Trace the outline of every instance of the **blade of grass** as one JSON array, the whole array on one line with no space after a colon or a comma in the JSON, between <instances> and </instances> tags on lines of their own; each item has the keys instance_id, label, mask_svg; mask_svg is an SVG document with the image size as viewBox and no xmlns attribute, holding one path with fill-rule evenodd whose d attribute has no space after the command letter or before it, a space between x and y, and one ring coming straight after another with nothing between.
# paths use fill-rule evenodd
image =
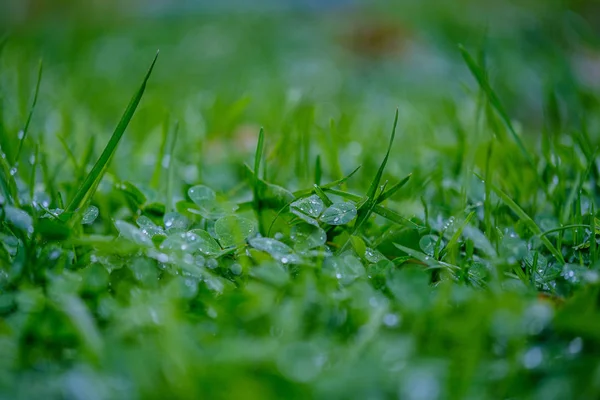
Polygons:
<instances>
[{"instance_id":1,"label":"blade of grass","mask_svg":"<svg viewBox=\"0 0 600 400\"><path fill-rule=\"evenodd\" d=\"M569 218L570 214L572 211L572 207L576 200L578 195L581 191L585 182L589 177L591 171L595 164L598 153L598 149L596 149L593 156L589 161L586 169L584 173L579 173L577 180L577 184L573 186L572 190L571 190L563 207L563 212L561 216L561 222L566 222Z\"/></svg>"},{"instance_id":2,"label":"blade of grass","mask_svg":"<svg viewBox=\"0 0 600 400\"><path fill-rule=\"evenodd\" d=\"M590 237L590 249L591 265L595 265L597 259L597 255L596 240L595 241L596 233L596 226L595 209L594 202L592 201L590 213L590 226L591 230Z\"/></svg>"},{"instance_id":3,"label":"blade of grass","mask_svg":"<svg viewBox=\"0 0 600 400\"><path fill-rule=\"evenodd\" d=\"M339 186L346 182L350 178L362 167L360 166L356 167L351 173L346 176L342 178L326 184L324 185L320 185L321 189L326 190ZM307 189L303 190L300 190L293 193L296 198L304 197L309 195L313 193L314 189Z\"/></svg>"},{"instance_id":4,"label":"blade of grass","mask_svg":"<svg viewBox=\"0 0 600 400\"><path fill-rule=\"evenodd\" d=\"M258 212L260 209L259 186L259 182L260 168L262 157L264 150L264 129L261 127L259 134L257 146L255 155L254 164L254 172L253 189L255 208Z\"/></svg>"},{"instance_id":5,"label":"blade of grass","mask_svg":"<svg viewBox=\"0 0 600 400\"><path fill-rule=\"evenodd\" d=\"M174 151L177 140L179 128L179 122L175 120L175 122L167 149L165 153L165 157L167 161L164 166L162 162L161 164L164 171L164 175L166 176L166 199L165 204L166 210L170 211L174 211L175 208L173 202L173 175L174 171L173 164L174 166L173 157Z\"/></svg>"},{"instance_id":6,"label":"blade of grass","mask_svg":"<svg viewBox=\"0 0 600 400\"><path fill-rule=\"evenodd\" d=\"M410 173L410 174L397 183L389 189L380 195L377 200L377 204L379 204L392 196L407 183L410 179L412 175L412 173Z\"/></svg>"},{"instance_id":7,"label":"blade of grass","mask_svg":"<svg viewBox=\"0 0 600 400\"><path fill-rule=\"evenodd\" d=\"M499 98L490 85L486 74L467 50L461 45L459 45L459 49L464 60L470 71L477 81L480 87L486 95L490 103L498 113L508 129L520 150L530 165L535 169L535 164L532 157L525 147L520 137L517 133L512 124L512 123Z\"/></svg>"},{"instance_id":8,"label":"blade of grass","mask_svg":"<svg viewBox=\"0 0 600 400\"><path fill-rule=\"evenodd\" d=\"M409 226L413 229L422 229L426 227L421 226L411 221L392 210L380 205L375 205L372 209L374 213L400 225ZM323 188L325 192L327 192L353 201L358 202L364 201L364 198L355 194L350 193L334 189Z\"/></svg>"},{"instance_id":9,"label":"blade of grass","mask_svg":"<svg viewBox=\"0 0 600 400\"><path fill-rule=\"evenodd\" d=\"M160 179L162 168L162 161L164 157L166 151L169 134L170 128L169 117L167 116L163 124L162 131L162 137L161 144L159 150L158 157L157 157L153 174L151 181L151 187L155 189L155 190L159 189L160 183Z\"/></svg>"},{"instance_id":10,"label":"blade of grass","mask_svg":"<svg viewBox=\"0 0 600 400\"><path fill-rule=\"evenodd\" d=\"M460 237L465 228L469 223L475 214L475 210L470 213L467 216L463 222L454 233L445 247L443 252L442 257L448 253L457 244Z\"/></svg>"},{"instance_id":11,"label":"blade of grass","mask_svg":"<svg viewBox=\"0 0 600 400\"><path fill-rule=\"evenodd\" d=\"M32 156L33 158L29 161L33 161L31 164L29 191L29 193L31 201L33 201L35 192L36 180L36 176L38 163L39 151L39 144L36 143L34 152Z\"/></svg>"},{"instance_id":12,"label":"blade of grass","mask_svg":"<svg viewBox=\"0 0 600 400\"><path fill-rule=\"evenodd\" d=\"M7 159L2 154L0 157L0 166L1 170L0 177L0 186L3 192L3 197L11 204L15 204L18 208L19 204L18 193L16 181L12 173L12 169L8 163Z\"/></svg>"},{"instance_id":13,"label":"blade of grass","mask_svg":"<svg viewBox=\"0 0 600 400\"><path fill-rule=\"evenodd\" d=\"M85 178L86 174L87 166L89 165L90 161L93 157L94 150L95 146L95 137L91 137L89 142L79 164L80 165L79 174L77 178L77 184L81 184Z\"/></svg>"},{"instance_id":14,"label":"blade of grass","mask_svg":"<svg viewBox=\"0 0 600 400\"><path fill-rule=\"evenodd\" d=\"M371 183L366 195L367 201L361 205L358 211L358 216L354 227L361 227L363 224L369 217L377 200L376 195L383 173L388 161L395 136L399 113L398 107L395 112L393 127L385 157L382 161L376 174Z\"/></svg>"},{"instance_id":15,"label":"blade of grass","mask_svg":"<svg viewBox=\"0 0 600 400\"><path fill-rule=\"evenodd\" d=\"M320 187L316 184L314 186L314 190L317 195L324 203L326 207L328 207L332 205L333 203Z\"/></svg>"},{"instance_id":16,"label":"blade of grass","mask_svg":"<svg viewBox=\"0 0 600 400\"><path fill-rule=\"evenodd\" d=\"M131 100L109 141L96 163L90 172L61 216L61 220L65 222L71 219L76 213L80 213L82 208L95 191L106 170L107 167L120 141L140 102L157 59L159 53L157 52L145 76L141 85Z\"/></svg>"},{"instance_id":17,"label":"blade of grass","mask_svg":"<svg viewBox=\"0 0 600 400\"><path fill-rule=\"evenodd\" d=\"M540 236L546 236L550 234L565 231L563 230L582 228L590 228L590 225L581 224L583 225L581 225L577 224L573 224L571 225L567 225L560 227L555 228L545 231L540 234Z\"/></svg>"},{"instance_id":18,"label":"blade of grass","mask_svg":"<svg viewBox=\"0 0 600 400\"><path fill-rule=\"evenodd\" d=\"M410 256L425 264L429 266L428 270L429 269L440 268L445 268L454 275L454 270L459 270L460 267L441 261L436 260L436 259L418 251L412 249L396 243L393 243L393 245Z\"/></svg>"},{"instance_id":19,"label":"blade of grass","mask_svg":"<svg viewBox=\"0 0 600 400\"><path fill-rule=\"evenodd\" d=\"M321 181L322 174L321 159L320 155L317 155L315 165L315 176L314 180L316 185L320 185Z\"/></svg>"},{"instance_id":20,"label":"blade of grass","mask_svg":"<svg viewBox=\"0 0 600 400\"><path fill-rule=\"evenodd\" d=\"M39 63L37 78L33 100L29 110L28 116L25 124L23 128L19 134L19 142L15 157L13 161L13 165L18 164L19 157L22 150L23 144L26 138L35 108L37 103L42 76L43 66L42 60L40 60Z\"/></svg>"},{"instance_id":21,"label":"blade of grass","mask_svg":"<svg viewBox=\"0 0 600 400\"><path fill-rule=\"evenodd\" d=\"M490 187L501 199L523 222L529 229L533 233L538 236L544 245L555 257L561 264L565 264L565 261L560 251L550 242L546 236L542 235L542 231L532 218L515 202L504 192L493 184L494 183L489 182Z\"/></svg>"},{"instance_id":22,"label":"blade of grass","mask_svg":"<svg viewBox=\"0 0 600 400\"><path fill-rule=\"evenodd\" d=\"M370 199L374 199L375 195L380 183L383 173L388 161L392 146L395 136L398 119L399 114L399 110L396 109L394 120L393 127L391 135L387 149L386 154L376 174L371 183L366 195Z\"/></svg>"}]
</instances>

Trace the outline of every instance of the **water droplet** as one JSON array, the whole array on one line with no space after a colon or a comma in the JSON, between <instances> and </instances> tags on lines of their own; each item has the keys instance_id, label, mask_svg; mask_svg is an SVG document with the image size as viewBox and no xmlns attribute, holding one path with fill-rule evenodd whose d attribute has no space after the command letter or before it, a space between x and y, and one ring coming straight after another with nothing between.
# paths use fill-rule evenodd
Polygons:
<instances>
[{"instance_id":1,"label":"water droplet","mask_svg":"<svg viewBox=\"0 0 600 400\"><path fill-rule=\"evenodd\" d=\"M25 136L25 132L23 130L19 130L17 136L18 140L23 140Z\"/></svg>"},{"instance_id":2,"label":"water droplet","mask_svg":"<svg viewBox=\"0 0 600 400\"><path fill-rule=\"evenodd\" d=\"M210 259L208 259L206 263L207 268L212 269L216 269L218 266L218 262L216 259L212 258Z\"/></svg>"},{"instance_id":3,"label":"water droplet","mask_svg":"<svg viewBox=\"0 0 600 400\"><path fill-rule=\"evenodd\" d=\"M169 168L170 164L171 156L168 154L166 154L161 161L161 166L165 169Z\"/></svg>"},{"instance_id":4,"label":"water droplet","mask_svg":"<svg viewBox=\"0 0 600 400\"><path fill-rule=\"evenodd\" d=\"M97 207L92 205L86 211L83 216L81 224L87 225L92 224L97 218L99 214L99 211Z\"/></svg>"},{"instance_id":5,"label":"water droplet","mask_svg":"<svg viewBox=\"0 0 600 400\"><path fill-rule=\"evenodd\" d=\"M218 313L214 308L209 306L207 309L207 314L209 317L214 319L217 318L218 314Z\"/></svg>"},{"instance_id":6,"label":"water droplet","mask_svg":"<svg viewBox=\"0 0 600 400\"><path fill-rule=\"evenodd\" d=\"M238 263L233 263L230 267L230 271L235 275L241 275L243 270L241 265Z\"/></svg>"},{"instance_id":7,"label":"water droplet","mask_svg":"<svg viewBox=\"0 0 600 400\"><path fill-rule=\"evenodd\" d=\"M533 369L538 367L542 363L543 359L543 353L541 347L533 347L526 352L523 356L522 362L525 368L529 369Z\"/></svg>"},{"instance_id":8,"label":"water droplet","mask_svg":"<svg viewBox=\"0 0 600 400\"><path fill-rule=\"evenodd\" d=\"M169 232L178 232L185 231L189 225L189 220L184 216L176 212L169 212L164 215L163 219L164 225L168 233Z\"/></svg>"},{"instance_id":9,"label":"water droplet","mask_svg":"<svg viewBox=\"0 0 600 400\"><path fill-rule=\"evenodd\" d=\"M216 199L216 195L215 191L208 187L203 185L197 185L188 189L188 196L195 204L200 205L199 203L206 200L210 200L211 201Z\"/></svg>"},{"instance_id":10,"label":"water droplet","mask_svg":"<svg viewBox=\"0 0 600 400\"><path fill-rule=\"evenodd\" d=\"M60 256L61 254L61 250L57 249L54 250L49 253L48 258L51 261L57 260Z\"/></svg>"},{"instance_id":11,"label":"water droplet","mask_svg":"<svg viewBox=\"0 0 600 400\"><path fill-rule=\"evenodd\" d=\"M437 245L440 250L446 244L441 241L438 236L434 235L426 235L421 238L419 242L419 246L424 253L430 256L434 256ZM439 240L439 245L437 244Z\"/></svg>"},{"instance_id":12,"label":"water droplet","mask_svg":"<svg viewBox=\"0 0 600 400\"><path fill-rule=\"evenodd\" d=\"M581 337L577 337L571 341L568 346L568 352L571 354L576 354L581 352L583 348L583 341Z\"/></svg>"},{"instance_id":13,"label":"water droplet","mask_svg":"<svg viewBox=\"0 0 600 400\"><path fill-rule=\"evenodd\" d=\"M392 313L389 313L384 316L383 321L384 324L389 327L394 327L398 326L400 320L398 316L397 315Z\"/></svg>"},{"instance_id":14,"label":"water droplet","mask_svg":"<svg viewBox=\"0 0 600 400\"><path fill-rule=\"evenodd\" d=\"M31 154L29 158L29 163L32 165L34 165L36 160L35 154Z\"/></svg>"},{"instance_id":15,"label":"water droplet","mask_svg":"<svg viewBox=\"0 0 600 400\"><path fill-rule=\"evenodd\" d=\"M18 171L17 167L12 167L14 168L11 168L9 172L11 176L12 176L16 175Z\"/></svg>"}]
</instances>

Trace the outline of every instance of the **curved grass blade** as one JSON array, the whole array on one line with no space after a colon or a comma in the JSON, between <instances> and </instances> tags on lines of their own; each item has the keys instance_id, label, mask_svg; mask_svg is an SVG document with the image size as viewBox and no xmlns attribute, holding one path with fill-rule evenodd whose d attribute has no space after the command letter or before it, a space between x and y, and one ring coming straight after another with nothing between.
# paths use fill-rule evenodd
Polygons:
<instances>
[{"instance_id":1,"label":"curved grass blade","mask_svg":"<svg viewBox=\"0 0 600 400\"><path fill-rule=\"evenodd\" d=\"M453 270L461 270L458 266L441 261L437 260L433 257L428 256L420 252L396 243L392 243L395 247L409 255L411 257L421 262L429 267L428 269L445 268L453 274Z\"/></svg>"},{"instance_id":2,"label":"curved grass blade","mask_svg":"<svg viewBox=\"0 0 600 400\"><path fill-rule=\"evenodd\" d=\"M446 246L445 245L444 253L446 253L451 249L457 244L465 228L469 223L472 218L475 214L475 211L473 211L469 214L468 214L464 221L454 233Z\"/></svg>"},{"instance_id":3,"label":"curved grass blade","mask_svg":"<svg viewBox=\"0 0 600 400\"><path fill-rule=\"evenodd\" d=\"M96 163L76 193L74 197L68 205L65 211L61 216L61 220L65 222L69 220L75 215L82 212L83 207L95 191L122 137L138 106L146 87L147 82L151 74L157 59L159 53L157 52L148 70L140 87L131 100L109 141Z\"/></svg>"},{"instance_id":4,"label":"curved grass blade","mask_svg":"<svg viewBox=\"0 0 600 400\"><path fill-rule=\"evenodd\" d=\"M366 195L367 199L360 207L358 211L358 216L355 225L356 228L360 227L369 217L377 201L376 193L377 193L384 170L388 161L392 146L395 136L399 113L398 107L395 114L392 132L385 156L376 174L371 183Z\"/></svg>"},{"instance_id":5,"label":"curved grass blade","mask_svg":"<svg viewBox=\"0 0 600 400\"><path fill-rule=\"evenodd\" d=\"M169 117L168 114L163 123L161 139L161 144L159 150L158 156L156 160L155 166L151 180L151 187L156 190L158 190L160 185L160 179L162 168L162 161L164 158L167 147L168 138L170 129Z\"/></svg>"},{"instance_id":6,"label":"curved grass blade","mask_svg":"<svg viewBox=\"0 0 600 400\"><path fill-rule=\"evenodd\" d=\"M19 142L18 147L12 164L17 164L22 150L23 144L26 138L35 108L37 103L42 76L43 66L42 60L40 60L38 69L37 80L33 99L28 115L26 122L22 130L19 135Z\"/></svg>"},{"instance_id":7,"label":"curved grass blade","mask_svg":"<svg viewBox=\"0 0 600 400\"><path fill-rule=\"evenodd\" d=\"M366 196L374 202L376 192L378 188L385 168L388 161L392 146L395 136L398 119L399 114L399 110L396 109L393 126L392 133L389 142L385 157L384 158L369 188Z\"/></svg>"},{"instance_id":8,"label":"curved grass blade","mask_svg":"<svg viewBox=\"0 0 600 400\"><path fill-rule=\"evenodd\" d=\"M326 190L330 189L337 186L341 185L354 175L361 167L360 165L350 173L344 177L326 184L324 185L320 185L321 189ZM293 193L296 198L304 197L309 195L313 193L315 189L308 189L304 190L300 190Z\"/></svg>"},{"instance_id":9,"label":"curved grass blade","mask_svg":"<svg viewBox=\"0 0 600 400\"><path fill-rule=\"evenodd\" d=\"M326 207L328 207L332 205L333 203L320 187L316 184L314 186L315 195L316 193L322 201L323 201Z\"/></svg>"},{"instance_id":10,"label":"curved grass blade","mask_svg":"<svg viewBox=\"0 0 600 400\"><path fill-rule=\"evenodd\" d=\"M494 183L489 182L490 187L502 200L523 222L529 229L533 233L538 236L544 245L555 257L560 263L564 265L565 261L561 253L549 240L543 233L539 227L531 217L513 200L504 192L493 184Z\"/></svg>"},{"instance_id":11,"label":"curved grass blade","mask_svg":"<svg viewBox=\"0 0 600 400\"><path fill-rule=\"evenodd\" d=\"M541 233L540 236L546 236L555 233L571 229L583 228L587 228L591 229L591 225L581 224L574 224L570 225L567 225L551 229L548 230Z\"/></svg>"},{"instance_id":12,"label":"curved grass blade","mask_svg":"<svg viewBox=\"0 0 600 400\"><path fill-rule=\"evenodd\" d=\"M486 74L467 50L461 45L459 45L459 49L464 60L468 68L477 81L480 87L487 97L490 103L497 112L505 124L519 148L530 165L535 169L535 164L532 157L525 147L521 139L514 128L510 119L499 98L490 85Z\"/></svg>"},{"instance_id":13,"label":"curved grass blade","mask_svg":"<svg viewBox=\"0 0 600 400\"><path fill-rule=\"evenodd\" d=\"M260 180L259 175L259 171L264 150L264 129L261 127L259 134L257 146L255 155L254 164L254 172L253 187L254 203L256 211L258 212L260 211L259 182Z\"/></svg>"},{"instance_id":14,"label":"curved grass blade","mask_svg":"<svg viewBox=\"0 0 600 400\"><path fill-rule=\"evenodd\" d=\"M315 184L320 185L321 181L322 174L321 159L320 155L317 155L315 163L315 176L314 178Z\"/></svg>"},{"instance_id":15,"label":"curved grass blade","mask_svg":"<svg viewBox=\"0 0 600 400\"><path fill-rule=\"evenodd\" d=\"M402 225L411 227L413 229L422 229L426 227L417 224L402 216L398 213L392 210L380 205L375 205L372 210L375 213L395 223ZM356 202L360 202L364 200L364 198L355 194L350 193L334 189L330 189L324 188L324 192L325 191Z\"/></svg>"},{"instance_id":16,"label":"curved grass blade","mask_svg":"<svg viewBox=\"0 0 600 400\"><path fill-rule=\"evenodd\" d=\"M3 196L9 204L13 204L19 206L18 192L15 178L11 172L13 172L6 158L0 156L0 189L2 190Z\"/></svg>"}]
</instances>

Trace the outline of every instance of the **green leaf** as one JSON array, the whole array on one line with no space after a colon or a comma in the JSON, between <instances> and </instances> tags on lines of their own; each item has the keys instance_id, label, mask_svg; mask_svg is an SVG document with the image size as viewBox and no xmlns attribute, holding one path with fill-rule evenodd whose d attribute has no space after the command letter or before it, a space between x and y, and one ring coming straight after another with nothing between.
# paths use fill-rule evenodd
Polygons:
<instances>
[{"instance_id":1,"label":"green leaf","mask_svg":"<svg viewBox=\"0 0 600 400\"><path fill-rule=\"evenodd\" d=\"M244 242L248 238L256 234L256 224L249 219L233 215L235 216L227 216L217 220L214 227L216 235L219 241L224 248L235 246Z\"/></svg>"},{"instance_id":2,"label":"green leaf","mask_svg":"<svg viewBox=\"0 0 600 400\"><path fill-rule=\"evenodd\" d=\"M347 202L333 204L328 208L324 211L320 219L323 222L330 225L344 225L350 222L357 217L357 211L356 207L353 203Z\"/></svg>"}]
</instances>

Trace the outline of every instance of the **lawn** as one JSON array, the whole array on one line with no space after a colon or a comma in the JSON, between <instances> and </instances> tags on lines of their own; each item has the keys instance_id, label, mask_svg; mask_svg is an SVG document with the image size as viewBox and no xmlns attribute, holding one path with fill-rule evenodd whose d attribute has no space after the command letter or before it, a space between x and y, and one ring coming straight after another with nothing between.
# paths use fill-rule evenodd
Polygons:
<instances>
[{"instance_id":1,"label":"lawn","mask_svg":"<svg viewBox=\"0 0 600 400\"><path fill-rule=\"evenodd\" d=\"M600 399L600 279L599 246L600 42L591 2L528 1L521 4L485 5L479 2L407 2L403 6L362 9L330 4L323 10L278 7L158 12L144 8L120 16L91 12L34 16L2 25L0 54L0 399L412 399Z\"/></svg>"}]
</instances>

